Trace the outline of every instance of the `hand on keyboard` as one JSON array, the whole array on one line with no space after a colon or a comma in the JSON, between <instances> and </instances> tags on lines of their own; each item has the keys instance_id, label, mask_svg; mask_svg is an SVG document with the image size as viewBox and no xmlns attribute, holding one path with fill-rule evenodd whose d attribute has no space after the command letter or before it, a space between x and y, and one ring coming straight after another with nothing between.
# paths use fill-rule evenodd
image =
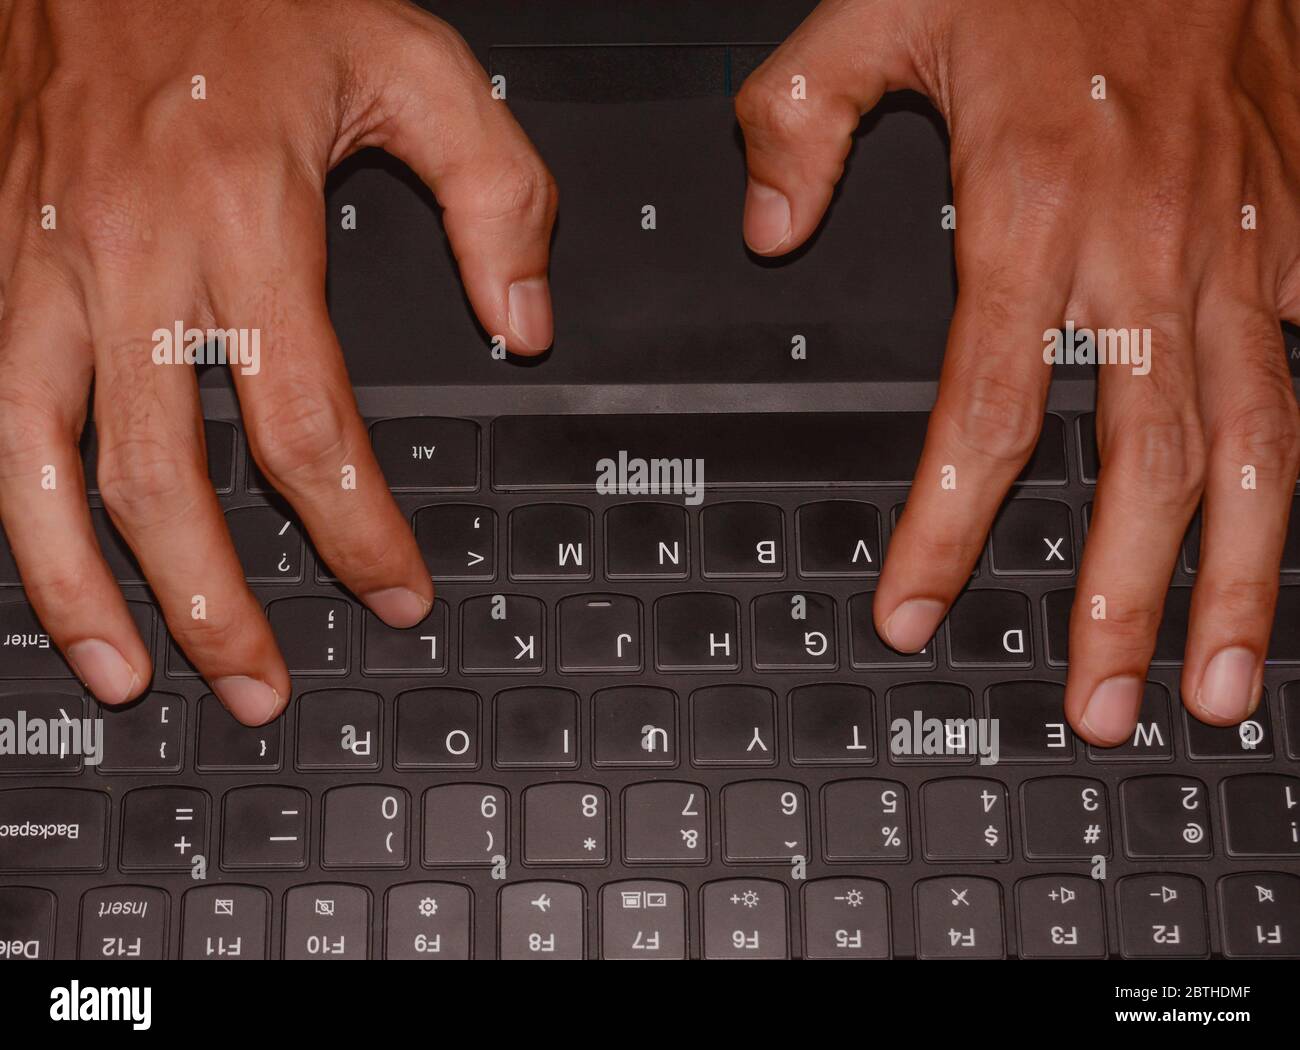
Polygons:
<instances>
[{"instance_id":1,"label":"hand on keyboard","mask_svg":"<svg viewBox=\"0 0 1300 1050\"><path fill-rule=\"evenodd\" d=\"M899 651L925 646L971 572L1002 499L1034 449L1049 383L1048 338L1065 324L1151 331L1149 357L1099 367L1098 441L1104 466L1072 613L1066 710L1073 728L1094 745L1118 745L1133 734L1166 592L1188 521L1204 499L1204 531L1182 676L1183 701L1197 718L1218 726L1239 723L1257 708L1300 452L1300 424L1278 319L1300 320L1300 208L1295 191L1300 141L1294 90L1295 35L1282 0L1245 4L1209 0L957 3L950 0L826 0L745 84L737 100L750 170L743 231L751 249L766 256L788 253L809 239L831 200L861 115L891 89L921 90L937 105L951 130L959 294L939 393L906 514L893 538L872 611L879 630Z\"/></svg>"},{"instance_id":2,"label":"hand on keyboard","mask_svg":"<svg viewBox=\"0 0 1300 1050\"><path fill-rule=\"evenodd\" d=\"M354 402L325 301L324 179L329 168L361 147L380 146L406 161L435 191L470 300L483 326L514 353L539 354L552 342L552 319L546 269L556 199L549 173L462 40L449 27L408 4L376 0L329 4L158 5L34 0L0 8L0 205L7 217L0 232L0 515L28 594L44 626L89 689L103 702L120 703L140 694L152 678L150 659L95 537L108 524L88 511L85 492L96 484L109 515L135 556L117 551L131 576L150 583L174 640L239 720L257 725L277 716L289 699L290 677L261 607L249 588L205 468L205 455L234 455L205 440L194 375L171 336L205 329L190 349L227 352L257 466L290 503L333 573L390 626L411 627L429 612L433 586L410 528L390 496ZM83 477L77 445L93 380L98 477Z\"/></svg>"}]
</instances>

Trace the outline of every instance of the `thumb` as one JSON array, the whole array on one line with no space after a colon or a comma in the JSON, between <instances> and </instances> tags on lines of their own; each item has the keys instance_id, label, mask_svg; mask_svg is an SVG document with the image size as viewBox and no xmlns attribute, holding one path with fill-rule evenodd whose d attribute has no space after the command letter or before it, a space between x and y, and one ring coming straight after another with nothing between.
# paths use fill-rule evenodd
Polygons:
<instances>
[{"instance_id":1,"label":"thumb","mask_svg":"<svg viewBox=\"0 0 1300 1050\"><path fill-rule=\"evenodd\" d=\"M547 272L550 239L559 197L551 174L503 100L493 97L490 81L466 44L450 26L412 6L397 8L398 18L373 34L363 53L362 79L370 82L372 127L363 135L365 144L379 146L408 164L433 192L444 210L444 227L458 263L461 279L476 315L490 336L503 336L510 353L537 354L552 343L553 320Z\"/></svg>"},{"instance_id":2,"label":"thumb","mask_svg":"<svg viewBox=\"0 0 1300 1050\"><path fill-rule=\"evenodd\" d=\"M909 46L919 19L917 0L824 0L795 31L745 82L736 97L736 113L744 135L749 178L744 213L744 237L751 250L762 255L782 255L801 245L817 227L832 197L862 115L876 105L886 91L920 87Z\"/></svg>"}]
</instances>

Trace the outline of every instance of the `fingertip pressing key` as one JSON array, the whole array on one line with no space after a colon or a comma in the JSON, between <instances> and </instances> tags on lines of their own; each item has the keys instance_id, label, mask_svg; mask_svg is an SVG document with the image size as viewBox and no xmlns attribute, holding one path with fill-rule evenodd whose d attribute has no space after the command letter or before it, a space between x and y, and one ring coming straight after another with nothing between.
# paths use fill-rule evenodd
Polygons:
<instances>
[{"instance_id":1,"label":"fingertip pressing key","mask_svg":"<svg viewBox=\"0 0 1300 1050\"><path fill-rule=\"evenodd\" d=\"M911 599L901 603L883 624L884 640L893 648L901 652L914 653L924 649L936 632L946 610L945 603L931 599Z\"/></svg>"},{"instance_id":2,"label":"fingertip pressing key","mask_svg":"<svg viewBox=\"0 0 1300 1050\"><path fill-rule=\"evenodd\" d=\"M113 704L123 703L136 695L140 684L140 676L113 645L98 639L87 639L70 645L67 650L67 657L76 675L96 698L104 703Z\"/></svg>"},{"instance_id":3,"label":"fingertip pressing key","mask_svg":"<svg viewBox=\"0 0 1300 1050\"><path fill-rule=\"evenodd\" d=\"M1256 683L1258 667L1257 656L1247 648L1238 646L1222 649L1207 663L1195 696L1195 705L1199 713L1213 721L1229 724L1239 723L1251 714L1259 704L1260 691Z\"/></svg>"},{"instance_id":4,"label":"fingertip pressing key","mask_svg":"<svg viewBox=\"0 0 1300 1050\"><path fill-rule=\"evenodd\" d=\"M226 708L241 722L247 725L262 725L274 719L283 707L278 692L266 683L247 676L228 676L211 682L213 690Z\"/></svg>"},{"instance_id":5,"label":"fingertip pressing key","mask_svg":"<svg viewBox=\"0 0 1300 1050\"><path fill-rule=\"evenodd\" d=\"M432 602L404 587L392 587L362 595L362 599L371 610L390 627L407 628L417 625L426 617L432 607Z\"/></svg>"},{"instance_id":6,"label":"fingertip pressing key","mask_svg":"<svg viewBox=\"0 0 1300 1050\"><path fill-rule=\"evenodd\" d=\"M1081 720L1081 726L1105 746L1116 746L1127 740L1134 730L1145 690L1145 683L1140 677L1129 675L1122 675L1107 679L1095 688L1084 710Z\"/></svg>"}]
</instances>

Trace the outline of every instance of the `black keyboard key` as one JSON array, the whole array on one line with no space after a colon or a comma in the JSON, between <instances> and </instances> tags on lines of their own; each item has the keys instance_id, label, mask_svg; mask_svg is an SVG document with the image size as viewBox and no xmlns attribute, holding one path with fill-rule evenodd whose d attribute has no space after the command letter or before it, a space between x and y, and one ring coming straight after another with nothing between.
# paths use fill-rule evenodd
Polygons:
<instances>
[{"instance_id":1,"label":"black keyboard key","mask_svg":"<svg viewBox=\"0 0 1300 1050\"><path fill-rule=\"evenodd\" d=\"M804 957L811 959L886 959L890 957L890 918L887 887L883 882L864 878L827 878L810 881L803 889Z\"/></svg>"},{"instance_id":2,"label":"black keyboard key","mask_svg":"<svg viewBox=\"0 0 1300 1050\"><path fill-rule=\"evenodd\" d=\"M1191 587L1176 586L1170 588L1166 595L1162 619L1157 631L1156 643L1151 662L1153 666L1176 666L1182 663L1190 617Z\"/></svg>"},{"instance_id":3,"label":"black keyboard key","mask_svg":"<svg viewBox=\"0 0 1300 1050\"><path fill-rule=\"evenodd\" d=\"M131 548L117 530L110 518L107 511L101 508L91 508L90 512L92 527L105 560L114 579L120 583L145 583L143 572Z\"/></svg>"},{"instance_id":4,"label":"black keyboard key","mask_svg":"<svg viewBox=\"0 0 1300 1050\"><path fill-rule=\"evenodd\" d=\"M201 858L204 866L211 866L207 848L209 824L209 800L206 792L192 788L170 787L143 787L127 792L122 803L120 866L123 871L167 871L190 872L195 869L196 858Z\"/></svg>"},{"instance_id":5,"label":"black keyboard key","mask_svg":"<svg viewBox=\"0 0 1300 1050\"><path fill-rule=\"evenodd\" d=\"M76 773L82 769L83 761L92 766L100 762L104 754L105 733L101 732L104 722L97 723L85 717L86 702L80 692L24 691L0 693L0 758L0 774ZM100 713L97 706L93 716Z\"/></svg>"},{"instance_id":6,"label":"black keyboard key","mask_svg":"<svg viewBox=\"0 0 1300 1050\"><path fill-rule=\"evenodd\" d=\"M1207 793L1202 781L1179 775L1151 775L1127 779L1120 786L1121 815L1123 819L1126 854L1134 858L1208 857L1212 855L1212 846Z\"/></svg>"},{"instance_id":7,"label":"black keyboard key","mask_svg":"<svg viewBox=\"0 0 1300 1050\"><path fill-rule=\"evenodd\" d=\"M740 666L739 612L736 599L727 594L688 593L662 597L655 602L654 611L657 667L662 671L717 671L738 670Z\"/></svg>"},{"instance_id":8,"label":"black keyboard key","mask_svg":"<svg viewBox=\"0 0 1300 1050\"><path fill-rule=\"evenodd\" d=\"M789 863L800 856L806 859L809 846L808 796L803 785L785 781L757 780L730 784L723 788L721 796L724 859L729 863Z\"/></svg>"},{"instance_id":9,"label":"black keyboard key","mask_svg":"<svg viewBox=\"0 0 1300 1050\"><path fill-rule=\"evenodd\" d=\"M785 573L783 510L775 505L751 502L733 502L708 506L701 512L703 563L703 576L710 579L753 578L782 578Z\"/></svg>"},{"instance_id":10,"label":"black keyboard key","mask_svg":"<svg viewBox=\"0 0 1300 1050\"><path fill-rule=\"evenodd\" d=\"M480 701L477 694L465 690L440 688L412 690L398 695L396 703L395 764L398 769L476 769L480 763Z\"/></svg>"},{"instance_id":11,"label":"black keyboard key","mask_svg":"<svg viewBox=\"0 0 1300 1050\"><path fill-rule=\"evenodd\" d=\"M828 862L884 861L904 861L910 858L910 826L906 788L898 782L872 779L856 779L829 783L823 790L824 834L823 849Z\"/></svg>"},{"instance_id":12,"label":"black keyboard key","mask_svg":"<svg viewBox=\"0 0 1300 1050\"><path fill-rule=\"evenodd\" d=\"M593 763L598 766L640 766L674 767L679 761L679 746L677 720L677 697L672 691L653 687L627 686L599 690L592 698L592 735Z\"/></svg>"},{"instance_id":13,"label":"black keyboard key","mask_svg":"<svg viewBox=\"0 0 1300 1050\"><path fill-rule=\"evenodd\" d=\"M1001 959L1006 951L1002 897L1000 885L991 879L956 875L925 879L915 885L917 956L923 959Z\"/></svg>"},{"instance_id":14,"label":"black keyboard key","mask_svg":"<svg viewBox=\"0 0 1300 1050\"><path fill-rule=\"evenodd\" d=\"M1099 476L1100 464L1095 426L1095 413L1087 413L1077 417L1077 433L1080 451L1080 477L1085 484L1095 485Z\"/></svg>"},{"instance_id":15,"label":"black keyboard key","mask_svg":"<svg viewBox=\"0 0 1300 1050\"><path fill-rule=\"evenodd\" d=\"M965 686L942 682L917 682L895 686L887 692L886 701L890 760L897 764L962 764L971 762L978 756L991 757L991 734L974 719L971 693Z\"/></svg>"},{"instance_id":16,"label":"black keyboard key","mask_svg":"<svg viewBox=\"0 0 1300 1050\"><path fill-rule=\"evenodd\" d=\"M1070 505L1059 501L1038 499L1013 499L1006 503L994 522L990 539L990 565L996 575L1073 575L1075 567Z\"/></svg>"},{"instance_id":17,"label":"black keyboard key","mask_svg":"<svg viewBox=\"0 0 1300 1050\"><path fill-rule=\"evenodd\" d=\"M545 608L540 600L528 596L496 594L476 596L461 602L461 671L469 673L523 674L541 672L545 665Z\"/></svg>"},{"instance_id":18,"label":"black keyboard key","mask_svg":"<svg viewBox=\"0 0 1300 1050\"><path fill-rule=\"evenodd\" d=\"M297 767L302 770L358 770L379 768L382 751L380 737L383 718L383 702L377 694L359 690L333 689L313 692L302 696L297 703Z\"/></svg>"},{"instance_id":19,"label":"black keyboard key","mask_svg":"<svg viewBox=\"0 0 1300 1050\"><path fill-rule=\"evenodd\" d=\"M466 960L472 957L472 894L467 887L453 883L425 882L395 886L387 891L385 915L385 958L404 960L437 959Z\"/></svg>"},{"instance_id":20,"label":"black keyboard key","mask_svg":"<svg viewBox=\"0 0 1300 1050\"><path fill-rule=\"evenodd\" d=\"M1048 665L1055 667L1068 667L1069 627L1071 611L1075 596L1073 588L1048 592L1043 598L1043 609L1045 628L1045 652Z\"/></svg>"},{"instance_id":21,"label":"black keyboard key","mask_svg":"<svg viewBox=\"0 0 1300 1050\"><path fill-rule=\"evenodd\" d=\"M1194 760L1270 759L1274 756L1273 733L1266 690L1259 706L1252 716L1238 725L1229 727L1215 727L1202 722L1184 708L1184 721L1188 757Z\"/></svg>"},{"instance_id":22,"label":"black keyboard key","mask_svg":"<svg viewBox=\"0 0 1300 1050\"><path fill-rule=\"evenodd\" d=\"M18 585L22 581L19 572L6 536L2 528L0 528L0 587Z\"/></svg>"},{"instance_id":23,"label":"black keyboard key","mask_svg":"<svg viewBox=\"0 0 1300 1050\"><path fill-rule=\"evenodd\" d=\"M161 960L167 958L167 925L169 902L166 892L156 888L136 886L115 886L87 891L82 900L78 958L83 960L106 959L134 959Z\"/></svg>"},{"instance_id":24,"label":"black keyboard key","mask_svg":"<svg viewBox=\"0 0 1300 1050\"><path fill-rule=\"evenodd\" d=\"M906 667L931 668L935 667L935 649L933 640L919 652L910 654L900 653L889 647L876 632L872 616L873 591L853 596L849 603L849 635L852 665L857 670L888 669Z\"/></svg>"},{"instance_id":25,"label":"black keyboard key","mask_svg":"<svg viewBox=\"0 0 1300 1050\"><path fill-rule=\"evenodd\" d=\"M686 890L677 883L653 880L630 880L607 884L601 888L601 956L607 960L683 960L687 958Z\"/></svg>"},{"instance_id":26,"label":"black keyboard key","mask_svg":"<svg viewBox=\"0 0 1300 1050\"><path fill-rule=\"evenodd\" d=\"M710 855L708 796L705 788L697 784L666 781L656 781L627 786L623 795L624 860L630 864L694 864L707 862Z\"/></svg>"},{"instance_id":27,"label":"black keyboard key","mask_svg":"<svg viewBox=\"0 0 1300 1050\"><path fill-rule=\"evenodd\" d=\"M999 782L978 778L950 778L931 781L921 787L922 835L925 858L932 861L997 861L1010 859L1010 820L1007 809L1006 787Z\"/></svg>"},{"instance_id":28,"label":"black keyboard key","mask_svg":"<svg viewBox=\"0 0 1300 1050\"><path fill-rule=\"evenodd\" d=\"M788 957L787 891L781 883L764 879L729 879L706 884L701 891L703 918L703 951L705 959L784 959Z\"/></svg>"},{"instance_id":29,"label":"black keyboard key","mask_svg":"<svg viewBox=\"0 0 1300 1050\"><path fill-rule=\"evenodd\" d=\"M586 922L585 895L582 886L573 883L536 881L511 884L501 888L499 905L500 958L504 960L548 959L555 960L580 960L585 958L585 934Z\"/></svg>"},{"instance_id":30,"label":"black keyboard key","mask_svg":"<svg viewBox=\"0 0 1300 1050\"><path fill-rule=\"evenodd\" d=\"M426 790L423 799L423 843L422 862L425 867L486 867L494 865L508 854L507 811L507 795L503 788L490 785L457 783L432 787Z\"/></svg>"},{"instance_id":31,"label":"black keyboard key","mask_svg":"<svg viewBox=\"0 0 1300 1050\"><path fill-rule=\"evenodd\" d=\"M1032 763L1062 761L1072 761L1074 757L1074 736L1064 716L1064 686L1059 683L1036 681L1014 681L995 684L987 688L986 699L988 718L998 726L998 761Z\"/></svg>"},{"instance_id":32,"label":"black keyboard key","mask_svg":"<svg viewBox=\"0 0 1300 1050\"><path fill-rule=\"evenodd\" d=\"M186 704L184 698L170 693L149 693L145 698L127 707L97 707L96 714L103 718L103 756L98 768L101 773L178 773L182 767L185 744Z\"/></svg>"},{"instance_id":33,"label":"black keyboard key","mask_svg":"<svg viewBox=\"0 0 1300 1050\"><path fill-rule=\"evenodd\" d=\"M1209 939L1203 885L1193 876L1168 873L1124 877L1118 884L1119 927L1122 953L1129 958L1202 957L1209 954Z\"/></svg>"},{"instance_id":34,"label":"black keyboard key","mask_svg":"<svg viewBox=\"0 0 1300 1050\"><path fill-rule=\"evenodd\" d=\"M604 864L608 862L609 799L605 788L589 784L554 782L527 788L523 794L523 850L525 863L541 865L575 865Z\"/></svg>"},{"instance_id":35,"label":"black keyboard key","mask_svg":"<svg viewBox=\"0 0 1300 1050\"><path fill-rule=\"evenodd\" d=\"M876 761L873 694L866 687L844 683L827 683L799 686L789 693L791 729L791 759L795 764L846 765L870 764Z\"/></svg>"},{"instance_id":36,"label":"black keyboard key","mask_svg":"<svg viewBox=\"0 0 1300 1050\"><path fill-rule=\"evenodd\" d=\"M199 703L199 723L196 750L196 764L199 772L271 772L279 769L281 761L281 731L285 719L279 719L269 724L257 727L246 726L236 720L213 694L206 694Z\"/></svg>"},{"instance_id":37,"label":"black keyboard key","mask_svg":"<svg viewBox=\"0 0 1300 1050\"><path fill-rule=\"evenodd\" d=\"M370 894L364 887L336 884L318 884L291 888L284 897L284 958L288 960L331 959L367 959L369 955Z\"/></svg>"},{"instance_id":38,"label":"black keyboard key","mask_svg":"<svg viewBox=\"0 0 1300 1050\"><path fill-rule=\"evenodd\" d=\"M640 601L633 597L609 594L572 595L557 604L558 649L560 670L565 673L638 672L642 666Z\"/></svg>"},{"instance_id":39,"label":"black keyboard key","mask_svg":"<svg viewBox=\"0 0 1300 1050\"><path fill-rule=\"evenodd\" d=\"M223 797L223 816L222 867L232 870L302 869L307 866L310 819L310 799L306 791L293 787L277 785L255 785L231 789Z\"/></svg>"},{"instance_id":40,"label":"black keyboard key","mask_svg":"<svg viewBox=\"0 0 1300 1050\"><path fill-rule=\"evenodd\" d=\"M105 792L65 788L44 787L0 790L0 872L96 871L104 868L108 837L109 797Z\"/></svg>"},{"instance_id":41,"label":"black keyboard key","mask_svg":"<svg viewBox=\"0 0 1300 1050\"><path fill-rule=\"evenodd\" d=\"M738 413L578 415L562 414L500 417L492 424L493 486L506 491L552 491L556 489L596 489L597 475L592 466L615 450L626 450L629 458L693 461L701 458L706 463L708 486L777 488L872 484L904 486L911 482L924 440L927 413Z\"/></svg>"},{"instance_id":42,"label":"black keyboard key","mask_svg":"<svg viewBox=\"0 0 1300 1050\"><path fill-rule=\"evenodd\" d=\"M1173 737L1168 690L1158 683L1147 682L1133 736L1123 744L1110 749L1088 745L1088 755L1091 760L1100 762L1119 761L1160 761L1173 759Z\"/></svg>"},{"instance_id":43,"label":"black keyboard key","mask_svg":"<svg viewBox=\"0 0 1300 1050\"><path fill-rule=\"evenodd\" d=\"M969 590L957 598L947 618L950 663L955 667L1028 667L1033 665L1033 650L1029 600L1018 592L991 590Z\"/></svg>"},{"instance_id":44,"label":"black keyboard key","mask_svg":"<svg viewBox=\"0 0 1300 1050\"><path fill-rule=\"evenodd\" d=\"M260 887L223 884L218 886L197 887L187 891L182 901L181 955L185 960L259 961L267 958L271 905L269 892Z\"/></svg>"},{"instance_id":45,"label":"black keyboard key","mask_svg":"<svg viewBox=\"0 0 1300 1050\"><path fill-rule=\"evenodd\" d=\"M690 698L692 754L696 765L717 766L774 765L777 759L775 696L770 690L751 686L716 686L696 690Z\"/></svg>"},{"instance_id":46,"label":"black keyboard key","mask_svg":"<svg viewBox=\"0 0 1300 1050\"><path fill-rule=\"evenodd\" d=\"M1228 854L1234 856L1275 856L1300 857L1300 778L1276 773L1260 773L1232 776L1224 779L1220 785Z\"/></svg>"},{"instance_id":47,"label":"black keyboard key","mask_svg":"<svg viewBox=\"0 0 1300 1050\"><path fill-rule=\"evenodd\" d=\"M323 795L322 866L328 868L403 868L408 864L409 798L403 789L377 785L357 785L332 788Z\"/></svg>"},{"instance_id":48,"label":"black keyboard key","mask_svg":"<svg viewBox=\"0 0 1300 1050\"><path fill-rule=\"evenodd\" d=\"M1107 954L1101 884L1087 877L1075 875L1045 875L1022 879L1016 886L1017 912L1019 919L1020 957L1028 959L1051 958L1105 958Z\"/></svg>"},{"instance_id":49,"label":"black keyboard key","mask_svg":"<svg viewBox=\"0 0 1300 1050\"><path fill-rule=\"evenodd\" d=\"M1032 485L1064 485L1067 481L1065 423L1062 418L1052 413L1046 413L1044 418L1037 445L1029 461L1017 479L1017 484Z\"/></svg>"},{"instance_id":50,"label":"black keyboard key","mask_svg":"<svg viewBox=\"0 0 1300 1050\"><path fill-rule=\"evenodd\" d=\"M55 950L54 936L56 913L56 898L50 891L40 888L17 886L0 886L0 961L13 960L47 960L52 958Z\"/></svg>"},{"instance_id":51,"label":"black keyboard key","mask_svg":"<svg viewBox=\"0 0 1300 1050\"><path fill-rule=\"evenodd\" d=\"M1286 732L1287 756L1293 760L1300 760L1300 681L1291 681L1282 686L1281 701Z\"/></svg>"},{"instance_id":52,"label":"black keyboard key","mask_svg":"<svg viewBox=\"0 0 1300 1050\"><path fill-rule=\"evenodd\" d=\"M432 578L438 581L490 581L496 576L496 513L487 507L464 504L445 504L421 508L415 512L413 526L416 539Z\"/></svg>"},{"instance_id":53,"label":"black keyboard key","mask_svg":"<svg viewBox=\"0 0 1300 1050\"><path fill-rule=\"evenodd\" d=\"M29 679L73 678L74 675L27 603L21 600L0 603L0 679L24 680Z\"/></svg>"},{"instance_id":54,"label":"black keyboard key","mask_svg":"<svg viewBox=\"0 0 1300 1050\"><path fill-rule=\"evenodd\" d=\"M427 617L419 625L406 629L391 628L368 610L364 613L362 664L365 673L383 675L442 675L448 670L448 608L446 602L436 599Z\"/></svg>"},{"instance_id":55,"label":"black keyboard key","mask_svg":"<svg viewBox=\"0 0 1300 1050\"><path fill-rule=\"evenodd\" d=\"M248 583L296 583L303 578L304 546L300 526L274 506L240 508L226 512L226 523Z\"/></svg>"},{"instance_id":56,"label":"black keyboard key","mask_svg":"<svg viewBox=\"0 0 1300 1050\"><path fill-rule=\"evenodd\" d=\"M801 506L796 513L796 531L798 539L799 575L811 578L842 577L861 578L878 574L881 566L880 516L876 507L868 503L849 500L830 500Z\"/></svg>"},{"instance_id":57,"label":"black keyboard key","mask_svg":"<svg viewBox=\"0 0 1300 1050\"><path fill-rule=\"evenodd\" d=\"M347 675L349 667L349 647L351 616L350 604L342 599L319 597L282 598L271 602L267 609L267 616L291 675Z\"/></svg>"},{"instance_id":58,"label":"black keyboard key","mask_svg":"<svg viewBox=\"0 0 1300 1050\"><path fill-rule=\"evenodd\" d=\"M575 768L579 761L578 716L578 696L569 690L544 687L512 689L499 693L494 700L495 764L501 768Z\"/></svg>"},{"instance_id":59,"label":"black keyboard key","mask_svg":"<svg viewBox=\"0 0 1300 1050\"><path fill-rule=\"evenodd\" d=\"M688 577L690 568L687 513L683 508L663 503L624 503L609 509L604 515L606 576L612 579L680 579Z\"/></svg>"},{"instance_id":60,"label":"black keyboard key","mask_svg":"<svg viewBox=\"0 0 1300 1050\"><path fill-rule=\"evenodd\" d=\"M837 635L834 599L822 594L789 592L758 596L752 603L753 666L758 670L833 670L838 666Z\"/></svg>"},{"instance_id":61,"label":"black keyboard key","mask_svg":"<svg viewBox=\"0 0 1300 1050\"><path fill-rule=\"evenodd\" d=\"M1111 854L1110 822L1106 788L1100 781L1079 777L1060 776L1034 779L1022 784L1021 793L1024 833L1023 851L1026 858L1031 860L1064 859L1087 861L1097 856L1107 857Z\"/></svg>"},{"instance_id":62,"label":"black keyboard key","mask_svg":"<svg viewBox=\"0 0 1300 1050\"><path fill-rule=\"evenodd\" d=\"M517 508L510 513L509 530L510 572L512 579L524 581L545 580L583 580L592 578L592 516L590 511L580 506L563 504L543 504Z\"/></svg>"},{"instance_id":63,"label":"black keyboard key","mask_svg":"<svg viewBox=\"0 0 1300 1050\"><path fill-rule=\"evenodd\" d=\"M1218 889L1223 936L1224 954L1232 958L1255 957L1297 957L1300 953L1300 875L1268 872L1229 875L1219 880Z\"/></svg>"},{"instance_id":64,"label":"black keyboard key","mask_svg":"<svg viewBox=\"0 0 1300 1050\"><path fill-rule=\"evenodd\" d=\"M375 455L390 489L395 492L472 491L478 488L479 426L471 420L433 417L408 417L382 420L371 425L370 436Z\"/></svg>"},{"instance_id":65,"label":"black keyboard key","mask_svg":"<svg viewBox=\"0 0 1300 1050\"><path fill-rule=\"evenodd\" d=\"M1296 629L1300 621L1300 586L1283 586L1279 592L1267 656L1267 662L1271 664L1300 664L1300 630Z\"/></svg>"}]
</instances>

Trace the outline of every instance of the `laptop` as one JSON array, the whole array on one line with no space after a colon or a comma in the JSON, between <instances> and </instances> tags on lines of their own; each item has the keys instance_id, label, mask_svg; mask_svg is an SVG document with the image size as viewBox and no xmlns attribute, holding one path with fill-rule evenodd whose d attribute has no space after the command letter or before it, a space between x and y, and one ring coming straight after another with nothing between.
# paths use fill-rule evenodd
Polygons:
<instances>
[{"instance_id":1,"label":"laptop","mask_svg":"<svg viewBox=\"0 0 1300 1050\"><path fill-rule=\"evenodd\" d=\"M927 650L905 657L884 646L870 625L872 593L920 451L955 299L945 130L923 99L894 95L864 120L828 218L807 246L777 262L748 254L739 235L745 162L731 103L738 86L813 5L757 0L741 5L434 3L492 74L562 187L551 269L556 343L538 359L501 358L469 311L431 194L400 163L371 150L345 161L327 185L330 307L378 458L435 576L438 601L426 622L406 632L387 629L335 582L252 464L229 379L217 368L202 376L211 472L254 592L264 601L294 676L294 701L276 724L246 729L228 716L172 643L131 558L97 509L103 543L155 659L152 692L125 710L99 710L55 653L37 646L0 662L0 716L104 717L104 755L0 755L0 956L15 958L295 959L1072 958L1256 957L1300 955L1300 808L1300 776L1300 623L1285 590L1260 710L1240 728L1209 728L1184 714L1177 682L1199 543L1193 528L1174 579L1138 727L1128 743L1106 751L1075 739L1063 717L1068 615L1098 470L1090 370L1058 365L1038 449L1006 503L968 588ZM26 609L15 572L0 568L0 617ZM40 827L78 823L75 849L45 848ZM1300 591L1296 512L1283 583Z\"/></svg>"}]
</instances>

